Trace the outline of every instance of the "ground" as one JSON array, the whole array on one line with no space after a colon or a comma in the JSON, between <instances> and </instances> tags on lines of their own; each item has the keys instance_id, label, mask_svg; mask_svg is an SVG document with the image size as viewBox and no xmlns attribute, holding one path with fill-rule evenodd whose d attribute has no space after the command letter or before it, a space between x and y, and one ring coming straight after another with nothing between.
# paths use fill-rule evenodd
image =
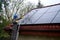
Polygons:
<instances>
[{"instance_id":1,"label":"ground","mask_svg":"<svg viewBox=\"0 0 60 40\"><path fill-rule=\"evenodd\" d=\"M60 37L51 37L41 36L43 37L39 36L28 36L20 35L19 40L60 40Z\"/></svg>"}]
</instances>

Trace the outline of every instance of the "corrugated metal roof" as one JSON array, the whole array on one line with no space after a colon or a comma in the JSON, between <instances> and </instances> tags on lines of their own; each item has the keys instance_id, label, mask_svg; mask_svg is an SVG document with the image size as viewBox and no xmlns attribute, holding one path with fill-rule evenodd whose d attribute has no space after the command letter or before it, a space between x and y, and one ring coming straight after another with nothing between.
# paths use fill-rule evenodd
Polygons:
<instances>
[{"instance_id":1,"label":"corrugated metal roof","mask_svg":"<svg viewBox=\"0 0 60 40\"><path fill-rule=\"evenodd\" d=\"M55 5L57 6L53 6L44 8L39 9L41 8L33 10L30 12L25 16L24 17L24 18L20 20L20 23L23 24L40 24L44 23L42 24L47 23L60 23L60 5Z\"/></svg>"}]
</instances>

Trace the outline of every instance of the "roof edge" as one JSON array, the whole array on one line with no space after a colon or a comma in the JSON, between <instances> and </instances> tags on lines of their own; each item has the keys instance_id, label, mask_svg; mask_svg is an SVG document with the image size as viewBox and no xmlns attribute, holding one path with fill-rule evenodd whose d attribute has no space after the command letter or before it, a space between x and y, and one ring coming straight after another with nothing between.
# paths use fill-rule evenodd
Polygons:
<instances>
[{"instance_id":1,"label":"roof edge","mask_svg":"<svg viewBox=\"0 0 60 40\"><path fill-rule=\"evenodd\" d=\"M42 7L42 8L47 8L47 7L57 6L57 5L60 5L60 3L54 4L52 5ZM39 8L34 8L34 9L29 10L25 15L31 11L36 9L39 9ZM41 8L40 9L41 9Z\"/></svg>"},{"instance_id":2,"label":"roof edge","mask_svg":"<svg viewBox=\"0 0 60 40\"><path fill-rule=\"evenodd\" d=\"M43 8L55 6L60 5L60 3L58 3L56 4L50 5L42 7ZM38 8L35 8L32 10L36 9L40 9Z\"/></svg>"},{"instance_id":3,"label":"roof edge","mask_svg":"<svg viewBox=\"0 0 60 40\"><path fill-rule=\"evenodd\" d=\"M57 24L60 25L60 23L43 23L41 24L21 24L21 26L25 26L28 25L26 26L33 25L54 25L52 24L57 25Z\"/></svg>"}]
</instances>

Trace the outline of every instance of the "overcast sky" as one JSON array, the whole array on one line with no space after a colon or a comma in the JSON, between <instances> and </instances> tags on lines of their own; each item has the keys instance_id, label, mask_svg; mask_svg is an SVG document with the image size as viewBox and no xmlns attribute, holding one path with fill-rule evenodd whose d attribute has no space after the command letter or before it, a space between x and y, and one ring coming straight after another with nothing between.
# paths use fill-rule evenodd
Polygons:
<instances>
[{"instance_id":1,"label":"overcast sky","mask_svg":"<svg viewBox=\"0 0 60 40\"><path fill-rule=\"evenodd\" d=\"M43 5L45 6L55 4L60 3L60 0L40 0ZM37 4L38 2L38 0L26 0L29 1L34 4Z\"/></svg>"}]
</instances>

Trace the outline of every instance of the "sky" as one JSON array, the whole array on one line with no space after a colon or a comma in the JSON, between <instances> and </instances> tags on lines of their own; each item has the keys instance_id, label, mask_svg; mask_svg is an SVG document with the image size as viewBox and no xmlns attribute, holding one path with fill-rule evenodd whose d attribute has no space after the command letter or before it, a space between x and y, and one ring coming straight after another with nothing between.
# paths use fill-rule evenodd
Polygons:
<instances>
[{"instance_id":1,"label":"sky","mask_svg":"<svg viewBox=\"0 0 60 40\"><path fill-rule=\"evenodd\" d=\"M41 2L41 4L45 5L43 6L51 5L55 4L60 3L60 0L40 0ZM37 5L38 1L39 0L26 0L32 3Z\"/></svg>"}]
</instances>

